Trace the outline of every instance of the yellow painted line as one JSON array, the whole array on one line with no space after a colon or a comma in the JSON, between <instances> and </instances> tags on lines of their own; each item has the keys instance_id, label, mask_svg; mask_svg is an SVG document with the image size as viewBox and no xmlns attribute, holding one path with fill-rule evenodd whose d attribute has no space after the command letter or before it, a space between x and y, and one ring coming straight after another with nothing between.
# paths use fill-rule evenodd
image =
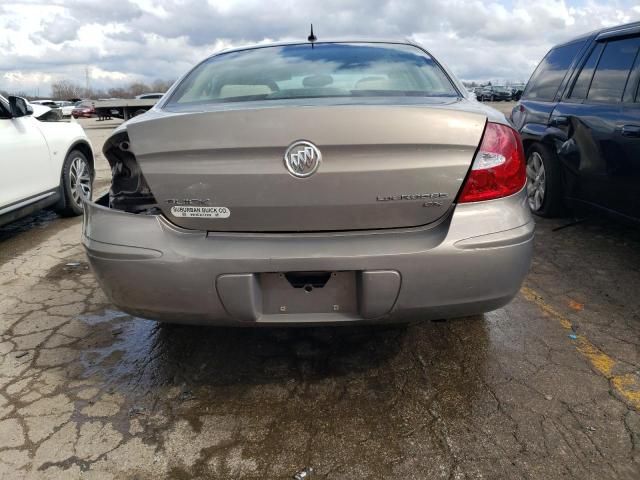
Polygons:
<instances>
[{"instance_id":1,"label":"yellow painted line","mask_svg":"<svg viewBox=\"0 0 640 480\"><path fill-rule=\"evenodd\" d=\"M636 410L640 410L640 378L635 373L630 373L619 375L614 375L615 368L617 364L616 360L611 357L594 345L583 335L576 334L576 348L591 364L594 369L608 379L613 388ZM533 290L527 287L522 287L521 292L525 299L536 304L545 314L557 320L564 329L568 331L572 331L572 322L564 315L544 301L542 296Z\"/></svg>"}]
</instances>

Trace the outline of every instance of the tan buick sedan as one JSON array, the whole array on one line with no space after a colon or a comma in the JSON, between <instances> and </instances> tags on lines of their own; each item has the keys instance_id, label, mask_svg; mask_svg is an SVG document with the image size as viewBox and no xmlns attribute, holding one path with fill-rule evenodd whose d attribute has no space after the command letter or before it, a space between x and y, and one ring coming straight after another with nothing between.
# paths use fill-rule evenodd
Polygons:
<instances>
[{"instance_id":1,"label":"tan buick sedan","mask_svg":"<svg viewBox=\"0 0 640 480\"><path fill-rule=\"evenodd\" d=\"M334 41L262 45L225 51L204 60L177 82L152 110L119 126L102 149L112 167L113 177L109 194L85 205L83 243L101 286L116 306L131 314L167 322L226 325L383 323L462 316L493 310L508 303L517 292L530 264L534 226L526 201L524 156L520 138L501 114L468 97L465 89L441 63L419 46L407 43Z\"/></svg>"}]
</instances>

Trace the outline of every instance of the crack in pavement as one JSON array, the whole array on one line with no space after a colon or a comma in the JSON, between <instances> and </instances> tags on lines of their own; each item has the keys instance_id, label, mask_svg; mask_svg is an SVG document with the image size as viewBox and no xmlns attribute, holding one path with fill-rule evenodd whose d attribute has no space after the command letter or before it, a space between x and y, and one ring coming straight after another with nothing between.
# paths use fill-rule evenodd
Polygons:
<instances>
[{"instance_id":1,"label":"crack in pavement","mask_svg":"<svg viewBox=\"0 0 640 480\"><path fill-rule=\"evenodd\" d=\"M631 406L638 411L640 411L640 375L634 372L621 374L613 374L617 369L618 363L616 360L596 346L585 336L579 334L575 334L576 348L584 357L588 359L594 369L610 381L614 390ZM574 328L572 321L553 307L544 301L543 296L535 291L528 287L522 287L521 292L526 299L536 304L547 314L559 322L562 327L566 330L572 332Z\"/></svg>"}]
</instances>

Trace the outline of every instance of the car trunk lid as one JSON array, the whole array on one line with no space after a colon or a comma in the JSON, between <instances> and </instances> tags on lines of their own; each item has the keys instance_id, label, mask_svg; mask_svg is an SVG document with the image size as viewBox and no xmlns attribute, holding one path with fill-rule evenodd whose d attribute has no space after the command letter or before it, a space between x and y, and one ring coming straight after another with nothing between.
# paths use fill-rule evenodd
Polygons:
<instances>
[{"instance_id":1,"label":"car trunk lid","mask_svg":"<svg viewBox=\"0 0 640 480\"><path fill-rule=\"evenodd\" d=\"M184 228L214 231L279 232L288 231L329 231L410 227L432 223L447 212L462 185L481 139L486 120L485 114L440 105L331 105L257 108L191 113L164 114L127 125L132 150L163 213L173 223ZM312 143L321 151L322 161L315 172L304 179L291 174L284 161L284 153L291 144L302 140Z\"/></svg>"}]
</instances>

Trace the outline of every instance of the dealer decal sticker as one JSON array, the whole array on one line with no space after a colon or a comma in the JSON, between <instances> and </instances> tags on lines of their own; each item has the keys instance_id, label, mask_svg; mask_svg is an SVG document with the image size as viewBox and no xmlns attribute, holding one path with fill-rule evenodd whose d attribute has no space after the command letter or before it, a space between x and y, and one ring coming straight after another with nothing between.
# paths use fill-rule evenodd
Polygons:
<instances>
[{"instance_id":1,"label":"dealer decal sticker","mask_svg":"<svg viewBox=\"0 0 640 480\"><path fill-rule=\"evenodd\" d=\"M228 218L230 215L230 210L226 207L193 206L173 206L171 209L171 214L176 217L199 218Z\"/></svg>"}]
</instances>

